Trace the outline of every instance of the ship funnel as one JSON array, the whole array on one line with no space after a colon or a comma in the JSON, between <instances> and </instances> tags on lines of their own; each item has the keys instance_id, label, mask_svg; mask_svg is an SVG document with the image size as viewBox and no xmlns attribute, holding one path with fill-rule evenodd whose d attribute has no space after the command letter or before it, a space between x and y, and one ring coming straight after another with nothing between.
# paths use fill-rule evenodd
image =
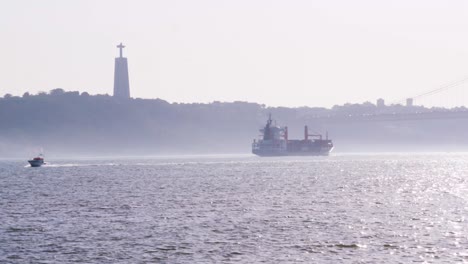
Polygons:
<instances>
[{"instance_id":1,"label":"ship funnel","mask_svg":"<svg viewBox=\"0 0 468 264\"><path fill-rule=\"evenodd\" d=\"M308 132L308 128L307 124L304 128L304 140L308 140L308 136L309 136Z\"/></svg>"}]
</instances>

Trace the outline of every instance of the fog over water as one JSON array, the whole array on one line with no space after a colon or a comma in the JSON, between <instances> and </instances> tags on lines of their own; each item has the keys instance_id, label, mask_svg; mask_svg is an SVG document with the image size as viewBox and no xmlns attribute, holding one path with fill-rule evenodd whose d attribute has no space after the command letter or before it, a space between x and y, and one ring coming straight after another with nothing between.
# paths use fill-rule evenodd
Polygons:
<instances>
[{"instance_id":1,"label":"fog over water","mask_svg":"<svg viewBox=\"0 0 468 264\"><path fill-rule=\"evenodd\" d=\"M172 104L160 99L128 99L122 100L106 95L94 95L56 89L48 93L36 94L26 94L21 97L12 96L0 98L0 157L9 158L16 157L25 159L42 149L47 156L52 157L140 156L157 155L250 153L252 140L259 138L260 132L270 113L277 126L288 126L290 139L304 139L304 126L308 124L309 132L325 136L327 132L334 143L336 152L357 152L376 151L381 152L416 151L468 151L468 139L464 131L468 131L468 111L464 108L436 109L420 107L390 106L382 108L370 103L336 106L332 108L308 107L295 108L271 107L256 103L242 102L215 102L208 104Z\"/></svg>"}]
</instances>

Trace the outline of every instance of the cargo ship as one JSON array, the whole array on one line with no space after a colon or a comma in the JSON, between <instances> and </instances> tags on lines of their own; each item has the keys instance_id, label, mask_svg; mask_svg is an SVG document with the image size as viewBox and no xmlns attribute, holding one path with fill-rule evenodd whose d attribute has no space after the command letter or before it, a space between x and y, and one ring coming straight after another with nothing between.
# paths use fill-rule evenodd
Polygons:
<instances>
[{"instance_id":1,"label":"cargo ship","mask_svg":"<svg viewBox=\"0 0 468 264\"><path fill-rule=\"evenodd\" d=\"M332 140L328 139L328 132L327 132L324 140L321 134L309 134L307 125L304 128L304 139L294 139L292 140L288 138L288 126L282 127L274 125L270 114L265 127L259 130L262 134L258 140L254 139L252 146L252 153L259 156L320 156L327 156L332 151L333 147Z\"/></svg>"}]
</instances>

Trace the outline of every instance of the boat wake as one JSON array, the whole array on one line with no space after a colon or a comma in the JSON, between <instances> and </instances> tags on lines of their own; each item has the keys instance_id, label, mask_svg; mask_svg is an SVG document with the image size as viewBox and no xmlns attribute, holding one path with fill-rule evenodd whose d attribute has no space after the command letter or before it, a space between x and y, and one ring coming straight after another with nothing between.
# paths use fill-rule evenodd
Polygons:
<instances>
[{"instance_id":1,"label":"boat wake","mask_svg":"<svg viewBox=\"0 0 468 264\"><path fill-rule=\"evenodd\" d=\"M90 167L109 166L118 166L122 164L112 163L93 164L77 163L71 163L57 164L53 164L47 163L41 166L42 167L47 168L51 168L70 167ZM25 165L25 167L32 167L29 165Z\"/></svg>"}]
</instances>

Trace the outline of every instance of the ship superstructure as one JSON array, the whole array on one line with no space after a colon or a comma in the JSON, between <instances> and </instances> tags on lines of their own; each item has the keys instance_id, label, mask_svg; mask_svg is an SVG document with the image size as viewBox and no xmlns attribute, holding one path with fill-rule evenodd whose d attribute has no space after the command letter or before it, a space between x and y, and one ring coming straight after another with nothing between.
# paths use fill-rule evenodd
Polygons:
<instances>
[{"instance_id":1,"label":"ship superstructure","mask_svg":"<svg viewBox=\"0 0 468 264\"><path fill-rule=\"evenodd\" d=\"M323 155L327 155L332 151L333 147L332 140L328 139L328 132L326 135L324 140L321 134L309 134L308 130L308 126L304 126L304 139L300 140L296 139L292 140L288 138L288 126L281 127L274 124L270 114L265 127L259 130L262 134L260 139L252 141L252 153L261 156L304 156Z\"/></svg>"}]
</instances>

